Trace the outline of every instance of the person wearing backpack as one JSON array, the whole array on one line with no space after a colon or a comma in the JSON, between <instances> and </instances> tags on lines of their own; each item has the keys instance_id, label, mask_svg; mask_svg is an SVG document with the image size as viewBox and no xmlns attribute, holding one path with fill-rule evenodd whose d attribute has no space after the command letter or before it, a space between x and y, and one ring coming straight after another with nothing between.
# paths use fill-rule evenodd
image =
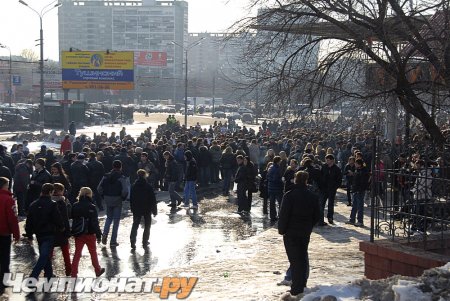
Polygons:
<instances>
[{"instance_id":1,"label":"person wearing backpack","mask_svg":"<svg viewBox=\"0 0 450 301\"><path fill-rule=\"evenodd\" d=\"M84 245L87 246L91 257L92 267L93 265L97 277L101 276L106 270L100 266L98 259L96 248L96 240L98 244L101 239L101 231L99 226L97 209L92 200L93 192L89 187L81 187L77 200L73 205L71 214L73 219L72 232L75 238L75 250L72 262L71 277L76 278L78 274L78 267ZM79 228L81 233L74 233L74 226L77 220L83 219L83 227Z\"/></svg>"},{"instance_id":2,"label":"person wearing backpack","mask_svg":"<svg viewBox=\"0 0 450 301\"><path fill-rule=\"evenodd\" d=\"M122 202L128 197L128 188L127 181L122 172L122 162L116 159L113 163L113 170L104 176L98 186L97 189L99 193L103 198L106 206L106 219L101 240L102 240L102 244L106 245L111 224L113 223L112 233L110 243L110 247L114 247L118 246L117 239L118 231L122 209Z\"/></svg>"}]
</instances>

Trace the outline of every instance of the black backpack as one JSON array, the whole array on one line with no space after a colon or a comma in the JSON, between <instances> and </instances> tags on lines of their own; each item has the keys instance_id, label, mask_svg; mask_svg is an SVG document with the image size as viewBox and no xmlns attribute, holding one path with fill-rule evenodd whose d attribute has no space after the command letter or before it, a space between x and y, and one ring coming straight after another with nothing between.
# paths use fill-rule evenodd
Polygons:
<instances>
[{"instance_id":1,"label":"black backpack","mask_svg":"<svg viewBox=\"0 0 450 301\"><path fill-rule=\"evenodd\" d=\"M121 176L117 177L112 176L111 172L105 176L105 177L102 183L103 193L104 196L121 196L122 194L122 183L120 180Z\"/></svg>"}]
</instances>

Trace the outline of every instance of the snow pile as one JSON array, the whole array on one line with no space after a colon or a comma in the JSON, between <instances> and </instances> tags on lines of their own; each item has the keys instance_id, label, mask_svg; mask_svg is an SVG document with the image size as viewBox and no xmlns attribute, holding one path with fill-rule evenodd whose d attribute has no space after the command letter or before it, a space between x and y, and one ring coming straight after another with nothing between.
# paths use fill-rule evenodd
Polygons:
<instances>
[{"instance_id":1,"label":"snow pile","mask_svg":"<svg viewBox=\"0 0 450 301\"><path fill-rule=\"evenodd\" d=\"M361 292L361 287L354 285L320 285L313 289L314 291L305 295L301 300L304 301L314 301L321 300L328 296L330 296L328 299L331 300L331 296L334 296L337 299L332 299L339 301L354 301L359 300L359 296Z\"/></svg>"},{"instance_id":2,"label":"snow pile","mask_svg":"<svg viewBox=\"0 0 450 301\"><path fill-rule=\"evenodd\" d=\"M392 301L450 301L450 262L443 266L425 271L422 276L416 278L397 275L386 279L376 280L372 280L364 279L356 281L348 285L322 285L312 288L305 293L301 299L288 299L291 300L314 301L333 300L340 301L369 300Z\"/></svg>"},{"instance_id":3,"label":"snow pile","mask_svg":"<svg viewBox=\"0 0 450 301\"><path fill-rule=\"evenodd\" d=\"M431 293L425 293L420 290L419 284L413 281L403 280L399 280L397 285L393 285L392 288L395 293L395 301L407 301L411 300L420 301L431 301Z\"/></svg>"}]
</instances>

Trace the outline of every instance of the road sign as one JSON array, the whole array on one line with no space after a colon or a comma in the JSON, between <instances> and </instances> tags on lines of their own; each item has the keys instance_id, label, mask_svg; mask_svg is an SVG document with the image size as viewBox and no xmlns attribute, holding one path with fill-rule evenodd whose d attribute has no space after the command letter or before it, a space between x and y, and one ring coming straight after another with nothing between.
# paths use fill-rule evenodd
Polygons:
<instances>
[{"instance_id":1,"label":"road sign","mask_svg":"<svg viewBox=\"0 0 450 301\"><path fill-rule=\"evenodd\" d=\"M14 85L16 86L21 85L21 76L17 75L13 75L12 77L12 81L13 85Z\"/></svg>"}]
</instances>

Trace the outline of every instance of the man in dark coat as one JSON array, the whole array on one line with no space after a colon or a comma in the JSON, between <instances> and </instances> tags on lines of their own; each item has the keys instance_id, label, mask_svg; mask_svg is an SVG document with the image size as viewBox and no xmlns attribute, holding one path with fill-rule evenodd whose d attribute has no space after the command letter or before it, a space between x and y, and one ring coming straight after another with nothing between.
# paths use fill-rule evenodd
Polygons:
<instances>
[{"instance_id":1,"label":"man in dark coat","mask_svg":"<svg viewBox=\"0 0 450 301\"><path fill-rule=\"evenodd\" d=\"M42 186L46 183L52 183L53 181L52 177L49 172L45 168L45 159L37 159L35 162L35 169L32 174L29 186L26 197L25 211L27 211L30 204L36 200L40 195Z\"/></svg>"},{"instance_id":2,"label":"man in dark coat","mask_svg":"<svg viewBox=\"0 0 450 301\"><path fill-rule=\"evenodd\" d=\"M142 244L145 249L148 246L150 233L151 221L151 214L156 217L157 213L157 207L156 198L152 187L146 179L148 175L146 171L142 169L137 171L138 178L132 186L130 194L130 205L133 216L133 223L130 235L131 248L134 250L136 247L136 243L137 231L142 218L144 218L144 231L142 240Z\"/></svg>"},{"instance_id":3,"label":"man in dark coat","mask_svg":"<svg viewBox=\"0 0 450 301\"><path fill-rule=\"evenodd\" d=\"M88 167L89 173L89 180L88 178L89 187L93 192L93 199L99 210L101 211L103 210L102 199L99 193L98 192L97 188L100 182L105 174L104 166L103 166L102 162L98 161L94 152L89 153L89 160L87 164L85 165Z\"/></svg>"},{"instance_id":4,"label":"man in dark coat","mask_svg":"<svg viewBox=\"0 0 450 301\"><path fill-rule=\"evenodd\" d=\"M342 174L341 170L335 163L335 159L333 155L330 154L325 157L326 163L322 166L321 173L321 185L320 189L322 194L321 205L321 219L318 226L323 226L327 224L324 221L324 211L325 205L328 199L328 205L327 218L329 223L333 225L334 211L334 206L335 198L337 190L340 186L342 181Z\"/></svg>"},{"instance_id":5,"label":"man in dark coat","mask_svg":"<svg viewBox=\"0 0 450 301\"><path fill-rule=\"evenodd\" d=\"M42 186L40 197L30 205L26 221L25 230L25 236L32 240L33 234L35 234L38 242L39 250L39 257L29 277L37 279L42 270L44 270L44 276L48 279L53 277L53 271L51 259L51 255L54 247L55 237L58 232L64 231L64 224L58 209L56 202L52 201L51 196L53 192L54 188L53 184L47 183Z\"/></svg>"},{"instance_id":6,"label":"man in dark coat","mask_svg":"<svg viewBox=\"0 0 450 301\"><path fill-rule=\"evenodd\" d=\"M300 171L295 174L295 183L291 190L284 195L279 215L278 228L279 234L283 235L283 239L290 266L292 276L291 295L295 296L303 292L307 282L308 268L308 247L313 227L320 220L320 208L318 196L307 189L308 172Z\"/></svg>"},{"instance_id":7,"label":"man in dark coat","mask_svg":"<svg viewBox=\"0 0 450 301\"><path fill-rule=\"evenodd\" d=\"M244 164L244 158L241 154L236 157L237 165L238 163L238 168L235 177L235 183L237 183L237 189L238 209L238 213L246 214L248 209L248 198L246 194L246 192L248 189L248 170L246 166Z\"/></svg>"},{"instance_id":8,"label":"man in dark coat","mask_svg":"<svg viewBox=\"0 0 450 301\"><path fill-rule=\"evenodd\" d=\"M88 186L89 170L85 163L85 155L82 153L77 156L77 160L71 164L70 180L72 187L69 199L72 204L75 202L79 192L82 187Z\"/></svg>"}]
</instances>

